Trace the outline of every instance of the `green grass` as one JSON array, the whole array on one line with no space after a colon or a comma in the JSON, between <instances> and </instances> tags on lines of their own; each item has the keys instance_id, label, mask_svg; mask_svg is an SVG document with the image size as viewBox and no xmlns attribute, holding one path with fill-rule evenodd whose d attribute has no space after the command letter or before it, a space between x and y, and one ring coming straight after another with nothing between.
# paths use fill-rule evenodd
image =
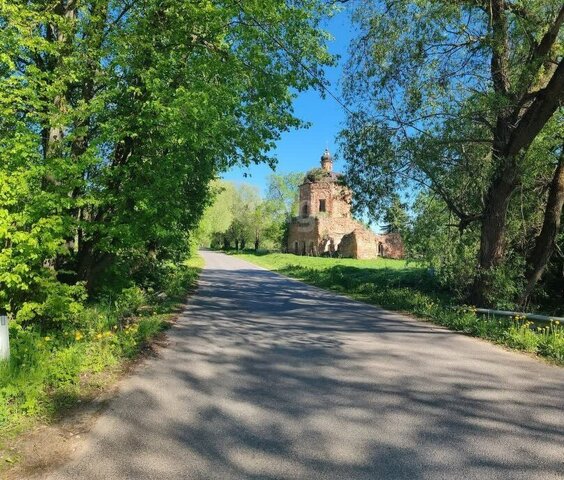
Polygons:
<instances>
[{"instance_id":1,"label":"green grass","mask_svg":"<svg viewBox=\"0 0 564 480\"><path fill-rule=\"evenodd\" d=\"M194 286L204 261L199 256L186 262L168 281L167 290L171 293L166 297L149 294L135 287L126 290L113 302L90 305L80 312L72 323L42 334L36 329L11 325L10 330L11 357L9 362L0 362L0 456L9 439L28 429L39 421L52 421L79 403L93 397L116 379L127 361L136 357L151 340L169 325L179 304L184 300L187 290Z\"/></svg>"},{"instance_id":2,"label":"green grass","mask_svg":"<svg viewBox=\"0 0 564 480\"><path fill-rule=\"evenodd\" d=\"M521 318L493 318L476 314L471 307L458 307L449 292L439 286L436 281L425 268L398 260L389 259L361 260L332 258L306 257L276 253L257 255L249 253L237 255L241 258L269 269L316 286L340 293L355 299L390 309L414 314L422 318L461 332L490 340L508 347L532 353L545 357L556 363L564 364L564 327L556 323L548 325L536 325Z\"/></svg>"}]
</instances>

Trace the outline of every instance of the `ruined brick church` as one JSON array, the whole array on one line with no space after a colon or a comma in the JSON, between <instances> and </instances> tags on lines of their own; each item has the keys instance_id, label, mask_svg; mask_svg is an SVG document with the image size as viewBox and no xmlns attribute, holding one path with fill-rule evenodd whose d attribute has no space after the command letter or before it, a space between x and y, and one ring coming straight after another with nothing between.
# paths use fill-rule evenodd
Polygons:
<instances>
[{"instance_id":1,"label":"ruined brick church","mask_svg":"<svg viewBox=\"0 0 564 480\"><path fill-rule=\"evenodd\" d=\"M352 193L341 181L340 174L333 172L333 158L327 149L321 157L321 167L307 173L302 184L299 188L299 216L292 219L289 226L288 245L288 252L300 255L336 255L344 257L363 259L375 258L379 256L393 258L403 258L403 244L398 233L384 234L376 234L352 217L351 208Z\"/></svg>"}]
</instances>

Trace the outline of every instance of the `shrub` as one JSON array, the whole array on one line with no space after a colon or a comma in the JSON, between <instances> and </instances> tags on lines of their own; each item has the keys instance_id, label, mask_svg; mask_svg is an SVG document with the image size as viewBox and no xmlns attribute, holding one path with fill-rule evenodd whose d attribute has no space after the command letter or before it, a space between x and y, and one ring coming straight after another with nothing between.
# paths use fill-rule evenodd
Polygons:
<instances>
[{"instance_id":1,"label":"shrub","mask_svg":"<svg viewBox=\"0 0 564 480\"><path fill-rule=\"evenodd\" d=\"M117 298L114 303L116 315L121 322L126 318L130 317L137 313L142 306L146 303L146 296L142 289L136 286L134 286L129 288L123 289Z\"/></svg>"},{"instance_id":2,"label":"shrub","mask_svg":"<svg viewBox=\"0 0 564 480\"><path fill-rule=\"evenodd\" d=\"M558 322L550 322L552 323L538 329L538 338L539 336L538 349L539 353L556 359L564 363L564 327Z\"/></svg>"},{"instance_id":3,"label":"shrub","mask_svg":"<svg viewBox=\"0 0 564 480\"><path fill-rule=\"evenodd\" d=\"M40 281L42 294L37 296L38 300L25 302L21 306L15 316L16 322L24 325L39 324L44 331L67 323L73 322L84 308L83 306L87 296L86 291L83 284L68 285L44 279Z\"/></svg>"},{"instance_id":4,"label":"shrub","mask_svg":"<svg viewBox=\"0 0 564 480\"><path fill-rule=\"evenodd\" d=\"M0 428L3 436L24 424L26 419L58 413L61 409L72 405L88 391L103 385L107 375L95 375L111 366L118 365L122 359L134 356L143 344L166 326L164 315L149 315L147 309L142 309L150 298L143 289L136 286L125 288L110 302L110 291L106 301L85 305L85 291L82 285L67 285L50 283L52 290L43 296L41 302L25 304L18 312L18 321L10 322L10 335L11 357L8 362L0 362ZM166 276L162 276L163 288L181 294L197 279L200 261L191 261L178 267L170 265ZM170 311L171 303L158 306L163 312Z\"/></svg>"},{"instance_id":5,"label":"shrub","mask_svg":"<svg viewBox=\"0 0 564 480\"><path fill-rule=\"evenodd\" d=\"M51 355L46 377L47 383L52 387L74 384L79 381L79 374L82 369L85 351L83 346L78 342L68 347L54 350Z\"/></svg>"}]
</instances>

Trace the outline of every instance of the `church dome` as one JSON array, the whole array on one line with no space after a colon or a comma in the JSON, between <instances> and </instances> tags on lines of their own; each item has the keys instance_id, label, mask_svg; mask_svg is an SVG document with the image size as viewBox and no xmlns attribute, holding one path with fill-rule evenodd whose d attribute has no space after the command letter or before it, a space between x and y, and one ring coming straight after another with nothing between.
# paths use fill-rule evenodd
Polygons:
<instances>
[{"instance_id":1,"label":"church dome","mask_svg":"<svg viewBox=\"0 0 564 480\"><path fill-rule=\"evenodd\" d=\"M327 172L331 172L332 171L333 163L333 159L328 149L326 149L321 157L321 168Z\"/></svg>"}]
</instances>

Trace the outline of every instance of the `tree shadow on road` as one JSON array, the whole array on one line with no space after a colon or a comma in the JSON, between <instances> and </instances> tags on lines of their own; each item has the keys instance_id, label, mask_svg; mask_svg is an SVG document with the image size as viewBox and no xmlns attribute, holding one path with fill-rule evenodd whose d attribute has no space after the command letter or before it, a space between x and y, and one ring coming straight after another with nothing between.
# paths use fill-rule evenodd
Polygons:
<instances>
[{"instance_id":1,"label":"tree shadow on road","mask_svg":"<svg viewBox=\"0 0 564 480\"><path fill-rule=\"evenodd\" d=\"M107 460L89 478L141 478L293 479L542 478L558 478L562 471L564 387L562 371L474 339L318 290L259 269L230 271L206 269L197 295L170 334L170 346L161 359L152 360L126 387L107 414L106 422L93 432L92 453L77 461L84 467L96 452Z\"/></svg>"}]
</instances>

